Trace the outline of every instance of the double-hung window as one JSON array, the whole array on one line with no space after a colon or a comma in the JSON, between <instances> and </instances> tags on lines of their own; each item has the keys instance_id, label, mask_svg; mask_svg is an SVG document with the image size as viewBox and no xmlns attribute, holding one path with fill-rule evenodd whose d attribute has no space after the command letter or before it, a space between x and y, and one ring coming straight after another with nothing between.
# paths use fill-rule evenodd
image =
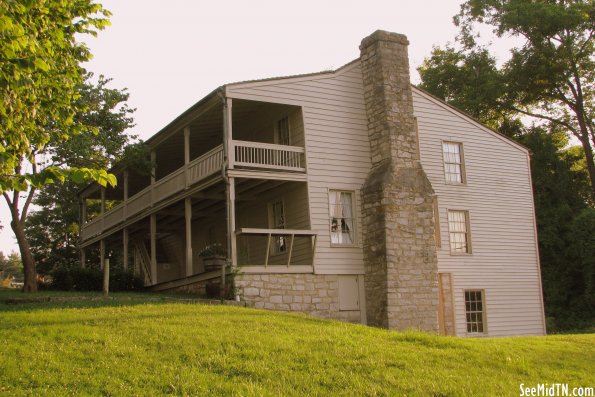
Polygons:
<instances>
[{"instance_id":1,"label":"double-hung window","mask_svg":"<svg viewBox=\"0 0 595 397\"><path fill-rule=\"evenodd\" d=\"M355 240L354 227L354 196L353 192L347 191L329 190L329 201L330 227L331 243L339 245L349 245L354 244Z\"/></svg>"},{"instance_id":2,"label":"double-hung window","mask_svg":"<svg viewBox=\"0 0 595 397\"><path fill-rule=\"evenodd\" d=\"M461 143L455 142L443 142L443 154L445 178L447 183L456 184L461 184L465 183L465 170L463 156L463 148Z\"/></svg>"},{"instance_id":3,"label":"double-hung window","mask_svg":"<svg viewBox=\"0 0 595 397\"><path fill-rule=\"evenodd\" d=\"M448 210L448 222L450 246L451 254L466 254L471 253L471 249L469 227L469 217L467 211L459 210Z\"/></svg>"},{"instance_id":4,"label":"double-hung window","mask_svg":"<svg viewBox=\"0 0 595 397\"><path fill-rule=\"evenodd\" d=\"M465 290L465 299L466 319L467 333L485 333L485 317L484 294L484 290Z\"/></svg>"}]
</instances>

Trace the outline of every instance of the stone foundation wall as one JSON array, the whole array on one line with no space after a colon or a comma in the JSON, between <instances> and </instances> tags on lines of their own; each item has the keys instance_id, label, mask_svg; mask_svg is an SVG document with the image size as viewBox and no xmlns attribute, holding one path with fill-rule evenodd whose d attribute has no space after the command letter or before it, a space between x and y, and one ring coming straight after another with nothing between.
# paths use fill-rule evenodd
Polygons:
<instances>
[{"instance_id":1,"label":"stone foundation wall","mask_svg":"<svg viewBox=\"0 0 595 397\"><path fill-rule=\"evenodd\" d=\"M262 309L268 309L284 311L295 311L307 313L322 318L330 318L357 323L361 323L360 311L339 311L339 284L337 275L293 274L240 274L235 277L236 286L239 290L241 300L246 302L247 306Z\"/></svg>"}]
</instances>

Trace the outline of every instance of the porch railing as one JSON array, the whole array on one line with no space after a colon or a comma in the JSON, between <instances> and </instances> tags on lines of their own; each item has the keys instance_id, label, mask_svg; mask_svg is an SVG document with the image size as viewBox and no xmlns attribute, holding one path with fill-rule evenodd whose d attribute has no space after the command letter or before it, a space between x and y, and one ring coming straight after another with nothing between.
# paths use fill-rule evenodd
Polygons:
<instances>
[{"instance_id":1,"label":"porch railing","mask_svg":"<svg viewBox=\"0 0 595 397\"><path fill-rule=\"evenodd\" d=\"M96 218L84 224L81 230L81 236L84 241L136 215L155 204L171 197L203 179L220 171L224 161L223 145L219 145L186 165L143 189L121 204L107 212L101 217ZM305 151L302 147L233 140L231 144L234 156L233 166L284 171L305 172Z\"/></svg>"},{"instance_id":2,"label":"porch railing","mask_svg":"<svg viewBox=\"0 0 595 397\"><path fill-rule=\"evenodd\" d=\"M305 149L301 147L271 144L233 140L232 144L234 148L235 159L234 164L236 166L253 167L257 168L283 170L290 171L305 172L304 162L304 158Z\"/></svg>"},{"instance_id":3,"label":"porch railing","mask_svg":"<svg viewBox=\"0 0 595 397\"><path fill-rule=\"evenodd\" d=\"M295 238L297 237L308 238L312 240L312 249L311 254L313 263L317 237L317 232L312 230L282 229L271 229L249 228L241 228L235 231L237 236L262 236L266 237L266 247L264 263L265 268L269 266L270 258L272 249L273 239L281 237L289 239L288 249L286 245L284 253L283 254L287 253L287 259L285 266L290 267L293 251Z\"/></svg>"}]
</instances>

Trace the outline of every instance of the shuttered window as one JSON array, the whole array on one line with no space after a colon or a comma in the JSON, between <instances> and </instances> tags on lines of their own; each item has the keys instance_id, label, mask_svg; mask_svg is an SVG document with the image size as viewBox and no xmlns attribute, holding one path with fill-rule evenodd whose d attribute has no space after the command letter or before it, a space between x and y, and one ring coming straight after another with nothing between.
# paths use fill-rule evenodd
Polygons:
<instances>
[{"instance_id":1,"label":"shuttered window","mask_svg":"<svg viewBox=\"0 0 595 397\"><path fill-rule=\"evenodd\" d=\"M469 217L467 211L457 210L448 210L448 221L450 245L450 250L452 254L460 254L471 253L469 226Z\"/></svg>"},{"instance_id":2,"label":"shuttered window","mask_svg":"<svg viewBox=\"0 0 595 397\"><path fill-rule=\"evenodd\" d=\"M443 142L443 153L444 165L445 179L447 183L460 184L465 183L464 167L462 145L461 143L453 142Z\"/></svg>"}]
</instances>

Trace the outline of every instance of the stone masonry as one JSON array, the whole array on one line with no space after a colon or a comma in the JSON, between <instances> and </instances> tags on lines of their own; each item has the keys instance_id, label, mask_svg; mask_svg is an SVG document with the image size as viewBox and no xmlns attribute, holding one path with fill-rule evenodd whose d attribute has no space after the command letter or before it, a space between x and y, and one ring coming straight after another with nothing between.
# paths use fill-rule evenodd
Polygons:
<instances>
[{"instance_id":1,"label":"stone masonry","mask_svg":"<svg viewBox=\"0 0 595 397\"><path fill-rule=\"evenodd\" d=\"M329 318L358 323L360 322L360 311L339 311L338 275L290 274L238 274L235 279L236 287L240 290L241 299L254 308L304 312L318 317Z\"/></svg>"},{"instance_id":2,"label":"stone masonry","mask_svg":"<svg viewBox=\"0 0 595 397\"><path fill-rule=\"evenodd\" d=\"M372 163L372 167L362 190L362 208L364 252L366 307L368 324L398 330L413 328L434 332L438 331L438 316L437 258L435 245L433 209L434 191L420 163L417 129L413 109L406 36L382 31L377 31L361 41L360 49L365 101Z\"/></svg>"}]
</instances>

